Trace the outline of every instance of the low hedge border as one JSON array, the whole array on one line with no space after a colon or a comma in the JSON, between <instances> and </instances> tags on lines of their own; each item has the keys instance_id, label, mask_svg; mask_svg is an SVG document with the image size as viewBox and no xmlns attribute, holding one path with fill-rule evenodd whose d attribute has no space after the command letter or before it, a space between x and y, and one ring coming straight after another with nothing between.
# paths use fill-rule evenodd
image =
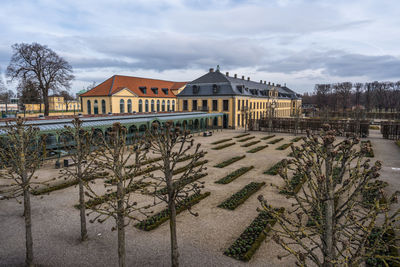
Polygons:
<instances>
[{"instance_id":1,"label":"low hedge border","mask_svg":"<svg viewBox=\"0 0 400 267\"><path fill-rule=\"evenodd\" d=\"M368 182L366 186L372 188L367 188L363 189L362 193L362 197L363 201L362 202L365 207L374 206L377 199L378 201L379 199L379 203L382 204L386 203L387 201L384 195L381 190L389 185L388 184L388 183L381 180L376 180L372 182Z\"/></svg>"},{"instance_id":2,"label":"low hedge border","mask_svg":"<svg viewBox=\"0 0 400 267\"><path fill-rule=\"evenodd\" d=\"M189 165L185 165L187 166L184 166L174 170L173 172L173 176L174 175L181 173L185 171L189 168ZM206 163L208 163L208 160L204 160L200 161L197 161L193 166L193 167L197 167Z\"/></svg>"},{"instance_id":3,"label":"low hedge border","mask_svg":"<svg viewBox=\"0 0 400 267\"><path fill-rule=\"evenodd\" d=\"M367 152L365 156L368 157L372 158L373 156L374 158L374 152L372 148L372 144L370 140L365 140L367 141L361 141L361 144L359 145L369 147L369 151Z\"/></svg>"},{"instance_id":4,"label":"low hedge border","mask_svg":"<svg viewBox=\"0 0 400 267\"><path fill-rule=\"evenodd\" d=\"M236 140L239 142L244 142L255 138L255 136L249 136L251 137L247 137L242 139Z\"/></svg>"},{"instance_id":5,"label":"low hedge border","mask_svg":"<svg viewBox=\"0 0 400 267\"><path fill-rule=\"evenodd\" d=\"M289 188L285 188L279 191L280 194L290 195L294 195L298 193L302 187L305 181L305 180L301 174L295 173L289 183L290 184Z\"/></svg>"},{"instance_id":6,"label":"low hedge border","mask_svg":"<svg viewBox=\"0 0 400 267\"><path fill-rule=\"evenodd\" d=\"M249 153L255 153L264 149L269 146L267 145L261 145L263 146L259 146L252 149L246 152Z\"/></svg>"},{"instance_id":7,"label":"low hedge border","mask_svg":"<svg viewBox=\"0 0 400 267\"><path fill-rule=\"evenodd\" d=\"M233 145L236 143L234 141L233 143L229 143L225 144L212 148L214 150L220 150Z\"/></svg>"},{"instance_id":8,"label":"low hedge border","mask_svg":"<svg viewBox=\"0 0 400 267\"><path fill-rule=\"evenodd\" d=\"M369 128L371 130L380 130L380 127L377 125L370 125Z\"/></svg>"},{"instance_id":9,"label":"low hedge border","mask_svg":"<svg viewBox=\"0 0 400 267\"><path fill-rule=\"evenodd\" d=\"M390 259L386 260L388 266L395 267L399 267L400 265L398 261L399 254L398 250L396 246L396 235L394 229L389 229L384 233L382 235L382 240L386 243L386 247L385 251L376 251L375 256L390 256L397 260L391 261ZM376 236L382 234L382 229L379 227L374 227L372 230L370 235L367 240L366 246L366 250L371 247L371 245L375 244ZM380 266L386 266L386 264L380 259L373 256L366 259L365 263L367 267Z\"/></svg>"},{"instance_id":10,"label":"low hedge border","mask_svg":"<svg viewBox=\"0 0 400 267\"><path fill-rule=\"evenodd\" d=\"M243 147L248 147L261 142L260 140L256 140L258 141L254 141L247 143L246 143L240 146Z\"/></svg>"},{"instance_id":11,"label":"low hedge border","mask_svg":"<svg viewBox=\"0 0 400 267\"><path fill-rule=\"evenodd\" d=\"M278 170L282 167L283 161L284 160L282 160L278 162L263 173L264 174L272 175L276 175L278 174Z\"/></svg>"},{"instance_id":12,"label":"low hedge border","mask_svg":"<svg viewBox=\"0 0 400 267\"><path fill-rule=\"evenodd\" d=\"M296 137L292 139L292 140L290 141L294 143L299 141L305 138L303 137Z\"/></svg>"},{"instance_id":13,"label":"low hedge border","mask_svg":"<svg viewBox=\"0 0 400 267\"><path fill-rule=\"evenodd\" d=\"M47 194L51 192L67 188L73 186L77 185L79 183L78 180L68 180L64 182L53 186L49 185L45 187L36 190L32 190L31 193L33 195L40 195ZM96 179L103 178L109 174L110 173L104 172L97 174L86 180L87 181L91 181Z\"/></svg>"},{"instance_id":14,"label":"low hedge border","mask_svg":"<svg viewBox=\"0 0 400 267\"><path fill-rule=\"evenodd\" d=\"M222 178L216 181L215 183L220 184L227 184L231 182L247 172L254 168L254 166L250 166L246 167L242 167L234 171Z\"/></svg>"},{"instance_id":15,"label":"low hedge border","mask_svg":"<svg viewBox=\"0 0 400 267\"><path fill-rule=\"evenodd\" d=\"M142 230L147 231L153 230L169 219L169 212L168 208L167 208L155 214L136 224L135 227ZM208 192L204 193L197 193L186 198L183 204L177 205L176 208L176 214L178 214L198 203L203 199L209 196L211 192Z\"/></svg>"},{"instance_id":16,"label":"low hedge border","mask_svg":"<svg viewBox=\"0 0 400 267\"><path fill-rule=\"evenodd\" d=\"M113 193L109 193L105 194L102 196L91 199L85 202L85 206L86 208L90 208L96 206L105 202L116 197L117 192L111 192ZM129 193L145 187L151 184L148 182L139 182L139 183L131 187L126 189L125 193ZM80 204L77 204L73 206L76 207L74 208L80 209Z\"/></svg>"},{"instance_id":17,"label":"low hedge border","mask_svg":"<svg viewBox=\"0 0 400 267\"><path fill-rule=\"evenodd\" d=\"M271 135L261 138L261 140L267 140L272 138L276 136L277 135Z\"/></svg>"},{"instance_id":18,"label":"low hedge border","mask_svg":"<svg viewBox=\"0 0 400 267\"><path fill-rule=\"evenodd\" d=\"M218 164L214 165L214 167L219 168L223 168L229 165L246 157L247 156L243 155L241 156L237 156L229 159Z\"/></svg>"},{"instance_id":19,"label":"low hedge border","mask_svg":"<svg viewBox=\"0 0 400 267\"><path fill-rule=\"evenodd\" d=\"M287 143L280 146L275 149L277 150L284 150L291 146L293 143L291 142L292 143Z\"/></svg>"},{"instance_id":20,"label":"low hedge border","mask_svg":"<svg viewBox=\"0 0 400 267\"><path fill-rule=\"evenodd\" d=\"M208 175L208 173L202 173L188 177L185 179L180 179L174 182L173 185L179 188L181 188L195 181ZM153 194L164 195L168 193L168 190L166 186L161 189L155 191Z\"/></svg>"},{"instance_id":21,"label":"low hedge border","mask_svg":"<svg viewBox=\"0 0 400 267\"><path fill-rule=\"evenodd\" d=\"M261 211L255 219L251 223L242 233L229 248L224 251L224 255L231 257L238 260L245 261L249 261L255 253L265 239L267 235L272 228L276 224L276 219L271 218L271 217L267 211ZM283 213L284 209L285 208L276 209L281 213Z\"/></svg>"},{"instance_id":22,"label":"low hedge border","mask_svg":"<svg viewBox=\"0 0 400 267\"><path fill-rule=\"evenodd\" d=\"M256 182L251 182L245 186L240 190L232 195L232 196L225 200L220 204L219 203L218 207L226 209L233 210L243 203L252 195L258 191L261 187L265 185L265 182L258 183Z\"/></svg>"},{"instance_id":23,"label":"low hedge border","mask_svg":"<svg viewBox=\"0 0 400 267\"><path fill-rule=\"evenodd\" d=\"M283 140L285 138L279 138L272 140L269 142L267 143L270 144L275 144Z\"/></svg>"},{"instance_id":24,"label":"low hedge border","mask_svg":"<svg viewBox=\"0 0 400 267\"><path fill-rule=\"evenodd\" d=\"M400 140L396 141L397 146L399 146L400 148Z\"/></svg>"},{"instance_id":25,"label":"low hedge border","mask_svg":"<svg viewBox=\"0 0 400 267\"><path fill-rule=\"evenodd\" d=\"M215 145L218 144L226 142L232 140L232 138L226 138L228 139L224 139L213 142L211 144Z\"/></svg>"},{"instance_id":26,"label":"low hedge border","mask_svg":"<svg viewBox=\"0 0 400 267\"><path fill-rule=\"evenodd\" d=\"M153 163L161 160L163 158L161 157L155 157L157 158L152 158L142 162L141 165L145 165ZM128 165L124 168L132 168L136 165L134 164L130 164L132 165Z\"/></svg>"},{"instance_id":27,"label":"low hedge border","mask_svg":"<svg viewBox=\"0 0 400 267\"><path fill-rule=\"evenodd\" d=\"M242 134L239 135L233 137L235 138L241 138L247 136L251 135L249 134L251 133L246 133Z\"/></svg>"}]
</instances>

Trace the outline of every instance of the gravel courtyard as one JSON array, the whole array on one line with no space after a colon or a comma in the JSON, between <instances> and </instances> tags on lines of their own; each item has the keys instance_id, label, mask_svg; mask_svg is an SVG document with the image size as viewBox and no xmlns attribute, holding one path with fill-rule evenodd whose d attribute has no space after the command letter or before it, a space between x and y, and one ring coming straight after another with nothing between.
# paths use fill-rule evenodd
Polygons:
<instances>
[{"instance_id":1,"label":"gravel courtyard","mask_svg":"<svg viewBox=\"0 0 400 267\"><path fill-rule=\"evenodd\" d=\"M264 171L288 155L290 148L276 151L276 147L289 142L294 136L285 134L275 133L276 137L248 147L240 147L245 143L256 140L270 134L261 132L250 132L254 139L241 143L234 138L235 145L219 150L212 150L212 142L227 138L232 138L244 131L226 130L214 133L212 137L195 136L195 142L201 143L201 148L209 153L204 158L210 161L206 164L208 175L199 180L205 182L204 192L211 192L210 196L204 199L193 207L193 211L198 212L200 216L194 217L186 211L177 216L178 240L181 266L295 266L291 257L278 261L277 256L283 251L268 237L248 263L244 263L223 255L223 251L228 248L257 215L257 207L261 207L256 197L262 193L270 202L272 206L289 208L290 204L286 196L278 193L278 189L271 186L270 183L279 184L282 180L277 176L264 175ZM32 217L35 263L41 266L116 266L118 262L117 255L117 232L110 232L114 223L112 219L102 224L96 223L88 225L89 240L82 243L79 240L80 229L79 220L79 211L73 207L78 201L77 187L70 187L41 197L32 195ZM166 222L159 227L149 232L139 230L131 225L126 228L127 266L170 266L169 222ZM25 235L23 214L23 207L14 200L2 200L0 204L0 266L24 266L25 252ZM375 155L372 161L379 160L383 162L380 179L387 181L390 185L385 189L390 193L400 189L400 148L395 145L393 141L382 139L379 131L372 130L368 139L371 140ZM252 181L267 183L234 211L218 208L217 205ZM236 169L251 165L255 167L231 183L224 185L213 183ZM39 178L50 178L58 175L58 170L54 169L54 163L47 163L38 173ZM285 139L256 153L245 152L278 137ZM224 168L215 168L214 165L228 159L245 154L246 157Z\"/></svg>"}]
</instances>

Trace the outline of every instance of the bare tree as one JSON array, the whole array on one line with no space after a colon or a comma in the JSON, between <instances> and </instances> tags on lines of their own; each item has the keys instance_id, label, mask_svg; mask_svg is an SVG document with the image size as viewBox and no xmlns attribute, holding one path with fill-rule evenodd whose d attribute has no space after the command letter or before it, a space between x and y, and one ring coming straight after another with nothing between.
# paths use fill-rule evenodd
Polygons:
<instances>
[{"instance_id":1,"label":"bare tree","mask_svg":"<svg viewBox=\"0 0 400 267\"><path fill-rule=\"evenodd\" d=\"M22 43L12 45L13 54L6 73L12 80L17 79L21 81L24 80L28 80L37 84L43 98L45 108L44 115L49 116L49 103L48 96L50 90L55 91L62 87L69 88L71 80L75 77L72 74L72 67L61 57L48 47L35 43L29 44Z\"/></svg>"},{"instance_id":2,"label":"bare tree","mask_svg":"<svg viewBox=\"0 0 400 267\"><path fill-rule=\"evenodd\" d=\"M179 205L184 205L186 198L193 194L199 194L202 186L195 182L196 177L205 169L202 164L200 167L196 168L198 160L204 156L204 152L199 150L200 144L194 145L194 140L189 131L173 127L172 123L167 122L162 129L157 123L153 124L152 130L148 134L148 142L150 145L150 149L153 153L162 157L161 163L156 163L161 169L162 175L157 175L153 173L147 176L155 181L155 190L154 194L155 198L155 203L167 203L168 207L170 227L171 255L171 265L175 267L179 266L179 255L176 228L176 207ZM182 159L189 157L191 161L187 164L188 168L181 174L176 176L175 171L177 168L177 163L182 161ZM168 190L157 190L160 186ZM188 206L190 213L196 216L199 215L192 212Z\"/></svg>"},{"instance_id":3,"label":"bare tree","mask_svg":"<svg viewBox=\"0 0 400 267\"><path fill-rule=\"evenodd\" d=\"M93 205L86 207L92 210L88 214L97 213L94 219L90 220L92 223L96 221L101 223L110 218L115 218L116 226L111 230L117 230L118 236L118 249L119 267L126 266L125 261L126 254L125 249L125 228L133 220L137 220L135 212L144 213L148 206L139 207L136 201L134 201L132 193L142 188L143 182L143 178L138 178L137 175L141 166L141 162L146 158L147 150L143 141L139 138L133 137L131 146L127 146L127 133L126 128L117 123L115 123L110 134L104 141L95 154L96 159L94 165L96 169L109 171L111 179L104 181L104 185L107 189L105 195L99 194L91 184L88 184L86 194L92 202L97 203ZM132 158L136 164L128 167L128 163Z\"/></svg>"},{"instance_id":4,"label":"bare tree","mask_svg":"<svg viewBox=\"0 0 400 267\"><path fill-rule=\"evenodd\" d=\"M259 199L263 208L269 212L271 217L277 220L279 227L274 229L273 240L288 252L285 256L291 255L295 257L299 266L306 266L310 262L318 266L360 266L367 258L377 257L384 262L400 262L400 258L389 255L380 255L379 251L395 244L383 242L383 235L391 229L397 230L400 210L390 211L391 203L396 200L397 192L384 202L381 197L377 197L372 200L372 205L365 205L363 198L363 191L374 189L374 181L379 175L381 164L378 160L371 166L368 160L364 160L364 155L370 147L363 145L360 151L353 148L359 141L356 137L348 138L341 142L335 144L335 133L325 124L325 132L318 136L308 135L301 149L297 149L293 160L285 161L281 170L280 174L288 188L292 177L291 171L301 175L304 182L301 192L297 194L293 192L289 196L294 202L292 209L282 214L273 209L261 195ZM376 236L375 242L371 243L371 233ZM381 230L376 235L375 228L378 224ZM294 146L291 151L295 151Z\"/></svg>"},{"instance_id":5,"label":"bare tree","mask_svg":"<svg viewBox=\"0 0 400 267\"><path fill-rule=\"evenodd\" d=\"M64 90L60 92L59 95L60 96L64 98L64 102L66 106L66 110L68 113L69 108L69 104L73 101L75 100L73 96L69 94L69 92L65 90Z\"/></svg>"},{"instance_id":6,"label":"bare tree","mask_svg":"<svg viewBox=\"0 0 400 267\"><path fill-rule=\"evenodd\" d=\"M38 129L25 125L23 119L18 119L14 122L8 123L4 130L6 134L1 138L0 155L0 162L2 169L2 173L1 178L6 180L7 187L1 192L5 197L5 199L14 198L18 199L23 196L24 215L25 221L26 251L26 257L25 261L27 266L33 266L34 257L33 248L31 210L31 203L30 196L32 190L38 187L41 182L36 182L35 173L39 168L42 158L42 152L43 143L38 134Z\"/></svg>"}]
</instances>

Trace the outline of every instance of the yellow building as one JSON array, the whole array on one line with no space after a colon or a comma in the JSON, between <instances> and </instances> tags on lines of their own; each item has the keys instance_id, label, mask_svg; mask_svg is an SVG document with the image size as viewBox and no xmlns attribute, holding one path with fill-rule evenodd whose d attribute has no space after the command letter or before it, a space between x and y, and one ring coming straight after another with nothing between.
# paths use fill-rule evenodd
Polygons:
<instances>
[{"instance_id":1,"label":"yellow building","mask_svg":"<svg viewBox=\"0 0 400 267\"><path fill-rule=\"evenodd\" d=\"M65 101L64 98L65 97L53 95L48 97L49 101L49 111L52 112L73 111L80 111L81 107L81 105L79 101L73 100L69 100ZM24 104L26 112L37 112L44 111L44 104Z\"/></svg>"},{"instance_id":2,"label":"yellow building","mask_svg":"<svg viewBox=\"0 0 400 267\"><path fill-rule=\"evenodd\" d=\"M98 114L119 113L168 112L178 110L177 105L175 92L181 90L186 84L186 82L176 82L127 76L115 75L90 90L80 95L82 106L82 110L84 114Z\"/></svg>"},{"instance_id":3,"label":"yellow building","mask_svg":"<svg viewBox=\"0 0 400 267\"><path fill-rule=\"evenodd\" d=\"M217 121L212 122L214 126L220 126L224 128L240 128L245 126L246 118L253 119L259 119L264 118L270 115L280 117L287 117L292 116L298 112L301 106L301 99L299 95L285 86L277 85L261 81L258 83L244 77L238 78L236 74L232 77L228 72L224 75L219 70L215 71L212 68L208 73L193 81L188 83L184 89L178 95L178 105L180 111L206 111L212 113L224 113L224 116Z\"/></svg>"}]
</instances>

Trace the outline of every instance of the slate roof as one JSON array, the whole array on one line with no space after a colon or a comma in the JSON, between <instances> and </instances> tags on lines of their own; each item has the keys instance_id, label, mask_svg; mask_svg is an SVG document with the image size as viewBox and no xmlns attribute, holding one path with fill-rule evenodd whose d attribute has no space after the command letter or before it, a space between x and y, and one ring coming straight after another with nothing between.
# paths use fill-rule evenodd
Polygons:
<instances>
[{"instance_id":1,"label":"slate roof","mask_svg":"<svg viewBox=\"0 0 400 267\"><path fill-rule=\"evenodd\" d=\"M110 96L126 88L135 94L139 96L146 97L155 97L174 98L176 97L171 90L180 88L186 84L186 82L177 82L161 80L145 78L127 76L119 75L114 75L102 83L98 85L92 89L80 95L81 97L90 96ZM146 87L146 94L144 94L140 88L144 88L142 87ZM152 88L158 88L158 94L155 94ZM165 89L169 92L166 95L162 89Z\"/></svg>"},{"instance_id":2,"label":"slate roof","mask_svg":"<svg viewBox=\"0 0 400 267\"><path fill-rule=\"evenodd\" d=\"M267 84L225 75L217 70L218 71L209 72L187 84L184 90L178 96L203 96L226 95L238 95L256 97L269 97L269 91L273 89L278 89L278 98L285 98L296 99L300 97L300 96L286 86L274 86ZM195 93L194 92L193 86L197 86L199 92Z\"/></svg>"}]
</instances>

